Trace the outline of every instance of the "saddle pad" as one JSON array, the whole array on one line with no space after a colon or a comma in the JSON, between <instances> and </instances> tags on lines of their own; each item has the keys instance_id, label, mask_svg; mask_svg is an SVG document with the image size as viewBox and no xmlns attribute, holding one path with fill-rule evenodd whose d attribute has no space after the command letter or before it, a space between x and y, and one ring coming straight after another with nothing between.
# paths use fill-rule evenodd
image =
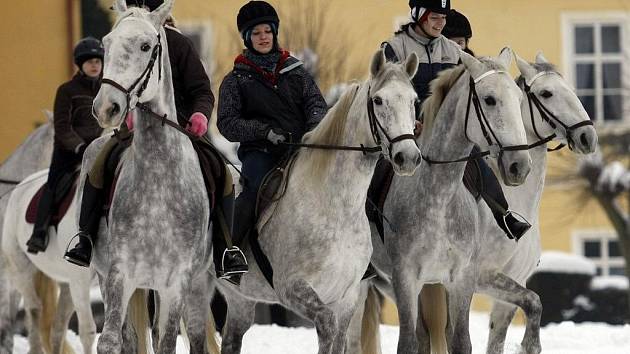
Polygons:
<instances>
[{"instance_id":1,"label":"saddle pad","mask_svg":"<svg viewBox=\"0 0 630 354\"><path fill-rule=\"evenodd\" d=\"M55 208L50 220L50 226L57 226L58 224L65 215L75 195L78 178L75 177L72 185L61 199L61 201ZM25 218L27 223L34 224L36 219L39 202L44 191L44 188L47 188L47 184L44 184L32 198L27 208Z\"/></svg>"}]
</instances>

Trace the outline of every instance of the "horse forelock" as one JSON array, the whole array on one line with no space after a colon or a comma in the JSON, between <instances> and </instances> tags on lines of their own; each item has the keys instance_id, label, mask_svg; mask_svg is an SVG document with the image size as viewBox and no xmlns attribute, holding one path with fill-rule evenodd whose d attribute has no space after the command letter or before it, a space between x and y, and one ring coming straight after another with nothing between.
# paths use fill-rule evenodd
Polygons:
<instances>
[{"instance_id":1,"label":"horse forelock","mask_svg":"<svg viewBox=\"0 0 630 354\"><path fill-rule=\"evenodd\" d=\"M557 69L556 66L550 63L529 63L538 73L545 72L552 72L560 75L560 74ZM526 80L523 76L522 74L517 77L516 82L520 89L524 88L524 85Z\"/></svg>"},{"instance_id":2,"label":"horse forelock","mask_svg":"<svg viewBox=\"0 0 630 354\"><path fill-rule=\"evenodd\" d=\"M117 28L118 25L124 20L128 18L141 18L147 20L147 15L150 13L146 9L133 6L135 7L128 7L128 9L124 12L119 15L116 20L112 27L112 30Z\"/></svg>"},{"instance_id":3,"label":"horse forelock","mask_svg":"<svg viewBox=\"0 0 630 354\"><path fill-rule=\"evenodd\" d=\"M383 68L379 74L370 81L371 92L374 93L381 89L388 83L395 81L402 82L407 84L411 87L410 79L403 69L402 65L389 62L386 62Z\"/></svg>"}]
</instances>

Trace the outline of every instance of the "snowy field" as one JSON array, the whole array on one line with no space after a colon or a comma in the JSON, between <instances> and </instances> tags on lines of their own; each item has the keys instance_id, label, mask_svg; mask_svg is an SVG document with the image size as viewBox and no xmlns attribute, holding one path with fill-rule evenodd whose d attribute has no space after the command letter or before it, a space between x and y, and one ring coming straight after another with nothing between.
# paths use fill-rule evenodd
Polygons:
<instances>
[{"instance_id":1,"label":"snowy field","mask_svg":"<svg viewBox=\"0 0 630 354\"><path fill-rule=\"evenodd\" d=\"M620 326L612 326L598 323L576 324L569 322L558 324L552 324L542 329L541 336L544 354L630 354L630 325ZM316 335L314 329L296 328L286 328L275 326L255 326L245 335L243 354L286 354L317 353ZM484 354L488 331L487 328L488 318L487 314L471 313L471 334L473 342L473 353ZM398 328L390 326L381 326L381 330L383 354L391 354L396 352ZM519 352L519 344L525 329L521 326L513 326L508 333L506 348L506 354L515 354ZM28 345L24 337L16 337L14 354L27 354ZM79 354L80 345L77 336L71 332L68 337L71 343ZM178 347L178 354L186 353L182 341Z\"/></svg>"}]
</instances>

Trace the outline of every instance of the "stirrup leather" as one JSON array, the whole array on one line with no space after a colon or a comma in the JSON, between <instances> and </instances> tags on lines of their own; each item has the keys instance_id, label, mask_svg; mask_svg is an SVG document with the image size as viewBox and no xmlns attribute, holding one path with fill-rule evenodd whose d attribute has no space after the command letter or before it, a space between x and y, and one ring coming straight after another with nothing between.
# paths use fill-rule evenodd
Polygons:
<instances>
[{"instance_id":1,"label":"stirrup leather","mask_svg":"<svg viewBox=\"0 0 630 354\"><path fill-rule=\"evenodd\" d=\"M527 229L531 228L532 224L522 215L517 212L508 209L504 215L502 217L502 221L509 238L517 241L521 238L513 234L511 229L508 224L506 219L509 214L513 215L516 220L523 223L527 224Z\"/></svg>"},{"instance_id":2,"label":"stirrup leather","mask_svg":"<svg viewBox=\"0 0 630 354\"><path fill-rule=\"evenodd\" d=\"M236 246L233 246L224 250L221 261L221 266L222 270L219 279L223 279L228 278L234 275L240 274L244 274L248 272L248 270L232 270L226 271L225 261L228 254L236 254L236 257L240 257L244 262L245 267L248 267L248 263L246 258L244 254L240 248Z\"/></svg>"}]
</instances>

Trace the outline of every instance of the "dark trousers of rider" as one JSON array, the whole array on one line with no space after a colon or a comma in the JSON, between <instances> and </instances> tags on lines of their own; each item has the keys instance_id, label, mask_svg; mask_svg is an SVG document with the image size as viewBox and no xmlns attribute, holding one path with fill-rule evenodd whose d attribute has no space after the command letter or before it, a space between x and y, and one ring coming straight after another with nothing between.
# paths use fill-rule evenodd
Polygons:
<instances>
[{"instance_id":1,"label":"dark trousers of rider","mask_svg":"<svg viewBox=\"0 0 630 354\"><path fill-rule=\"evenodd\" d=\"M59 193L60 187L65 187L60 182L66 182L66 179L71 177L73 173L81 163L82 156L71 151L55 147L53 151L51 163L49 170L47 183L39 202L36 220L34 227L34 231L38 231L43 229L47 229L49 220L55 208L56 199L63 197L63 193Z\"/></svg>"},{"instance_id":2,"label":"dark trousers of rider","mask_svg":"<svg viewBox=\"0 0 630 354\"><path fill-rule=\"evenodd\" d=\"M278 164L282 157L270 154L266 152L257 150L253 150L238 154L242 164L242 173L245 179L241 181L243 185L243 190L236 199L235 206L234 243L240 246L247 232L254 226L255 220L255 210L258 190L266 174L274 168Z\"/></svg>"},{"instance_id":3,"label":"dark trousers of rider","mask_svg":"<svg viewBox=\"0 0 630 354\"><path fill-rule=\"evenodd\" d=\"M494 172L483 159L476 160L482 177L483 185L482 197L490 207L494 215L495 214L500 214L501 218L506 213L509 207L499 181ZM476 145L473 149L472 154L479 153L481 150Z\"/></svg>"}]
</instances>

